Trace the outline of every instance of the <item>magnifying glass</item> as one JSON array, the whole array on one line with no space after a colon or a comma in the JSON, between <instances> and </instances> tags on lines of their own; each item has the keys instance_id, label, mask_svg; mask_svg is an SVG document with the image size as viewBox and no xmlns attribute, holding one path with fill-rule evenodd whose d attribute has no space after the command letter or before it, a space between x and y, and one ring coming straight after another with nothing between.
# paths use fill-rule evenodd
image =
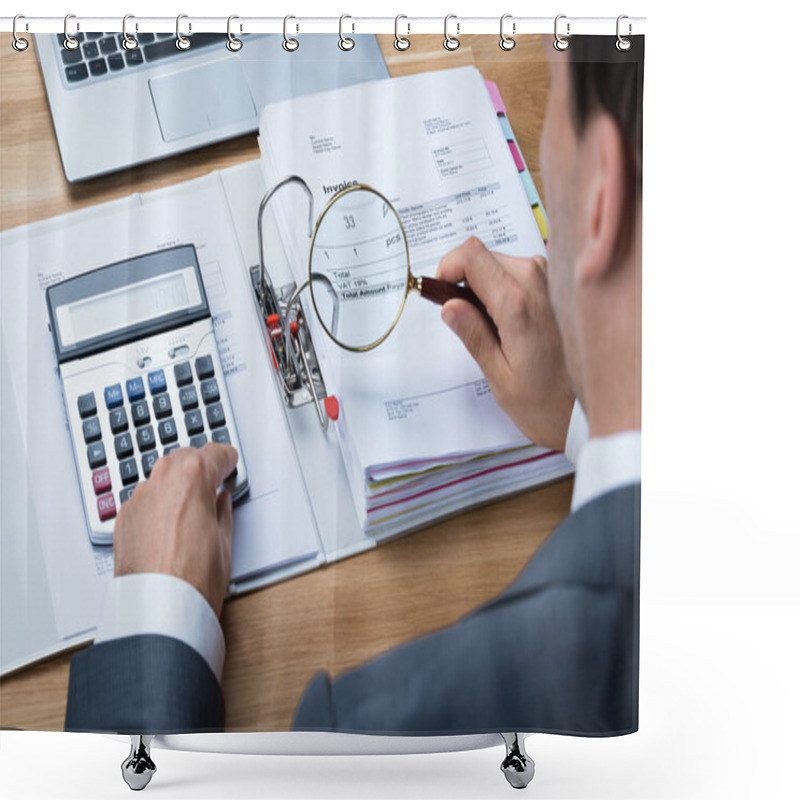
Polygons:
<instances>
[{"instance_id":1,"label":"magnifying glass","mask_svg":"<svg viewBox=\"0 0 800 800\"><path fill-rule=\"evenodd\" d=\"M325 331L336 344L349 351L364 352L378 346L389 336L399 320L410 290L416 291L424 298L440 305L453 298L466 299L486 314L486 309L470 288L427 277L416 277L411 274L408 240L398 213L387 198L368 185L356 184L340 191L329 201L317 222L311 244L309 262L309 286L315 311Z\"/></svg>"}]
</instances>

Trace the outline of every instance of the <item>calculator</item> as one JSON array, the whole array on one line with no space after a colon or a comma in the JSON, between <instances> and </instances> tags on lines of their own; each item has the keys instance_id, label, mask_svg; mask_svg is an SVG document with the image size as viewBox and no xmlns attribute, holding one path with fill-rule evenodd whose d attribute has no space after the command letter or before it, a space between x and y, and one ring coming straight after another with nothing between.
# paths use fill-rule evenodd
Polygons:
<instances>
[{"instance_id":1,"label":"calculator","mask_svg":"<svg viewBox=\"0 0 800 800\"><path fill-rule=\"evenodd\" d=\"M225 482L236 502L248 492L248 482L240 441L235 426L202 277L193 245L182 245L111 264L48 287L46 297L72 443L90 538L95 545L112 545L115 518L122 504L130 497L139 483L147 479L158 459L181 447L202 447L208 440L234 445L240 454L236 470Z\"/></svg>"}]
</instances>

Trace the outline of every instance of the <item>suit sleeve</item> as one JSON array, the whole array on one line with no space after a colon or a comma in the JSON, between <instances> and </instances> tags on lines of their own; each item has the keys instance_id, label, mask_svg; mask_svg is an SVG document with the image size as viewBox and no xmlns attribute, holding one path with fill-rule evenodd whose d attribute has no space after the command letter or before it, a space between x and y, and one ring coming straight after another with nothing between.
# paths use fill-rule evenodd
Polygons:
<instances>
[{"instance_id":1,"label":"suit sleeve","mask_svg":"<svg viewBox=\"0 0 800 800\"><path fill-rule=\"evenodd\" d=\"M390 652L332 681L326 673L319 673L311 681L295 713L294 728L300 730L331 730L356 733L427 735L497 731L554 732L582 735L611 735L635 731L637 723L634 701L634 663L631 657L631 598L625 591L558 585L490 606L454 626Z\"/></svg>"},{"instance_id":2,"label":"suit sleeve","mask_svg":"<svg viewBox=\"0 0 800 800\"><path fill-rule=\"evenodd\" d=\"M74 656L71 663L65 730L80 732L109 732L125 734L164 734L220 731L224 724L224 704L220 685L207 663L195 650L179 640L168 636L147 634L122 638L94 645Z\"/></svg>"},{"instance_id":3,"label":"suit sleeve","mask_svg":"<svg viewBox=\"0 0 800 800\"><path fill-rule=\"evenodd\" d=\"M358 733L421 735L518 731L597 736L626 734L638 729L638 643L639 485L613 491L575 511L543 544L516 580L503 594L453 626L407 644L333 680L322 672L312 679L296 711L294 727L305 730L334 730Z\"/></svg>"}]
</instances>

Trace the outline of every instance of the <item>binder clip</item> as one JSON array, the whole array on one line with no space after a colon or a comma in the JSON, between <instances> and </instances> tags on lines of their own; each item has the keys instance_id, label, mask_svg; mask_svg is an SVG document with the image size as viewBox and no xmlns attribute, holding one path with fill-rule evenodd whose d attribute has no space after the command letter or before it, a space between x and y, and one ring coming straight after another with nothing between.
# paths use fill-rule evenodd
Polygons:
<instances>
[{"instance_id":1,"label":"binder clip","mask_svg":"<svg viewBox=\"0 0 800 800\"><path fill-rule=\"evenodd\" d=\"M304 312L299 302L299 295L307 285L307 281L298 287L294 281L275 289L265 262L263 224L263 217L267 204L279 189L291 183L297 183L304 189L309 201L308 234L310 239L313 232L313 196L306 182L297 175L289 175L273 185L262 198L258 213L258 233L259 265L250 269L251 280L264 325L272 362L285 403L292 409L313 401L323 430L327 430L329 417L326 411L326 390Z\"/></svg>"}]
</instances>

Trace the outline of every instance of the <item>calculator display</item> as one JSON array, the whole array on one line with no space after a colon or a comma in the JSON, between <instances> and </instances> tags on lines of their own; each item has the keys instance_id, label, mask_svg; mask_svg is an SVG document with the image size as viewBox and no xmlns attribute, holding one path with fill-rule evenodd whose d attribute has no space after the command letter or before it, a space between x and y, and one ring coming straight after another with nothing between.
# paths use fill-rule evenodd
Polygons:
<instances>
[{"instance_id":1,"label":"calculator display","mask_svg":"<svg viewBox=\"0 0 800 800\"><path fill-rule=\"evenodd\" d=\"M86 298L58 308L57 312L62 344L68 345L117 331L132 325L146 322L197 305L199 301L196 278L192 267L118 288L112 291ZM190 298L188 286L194 289Z\"/></svg>"},{"instance_id":2,"label":"calculator display","mask_svg":"<svg viewBox=\"0 0 800 800\"><path fill-rule=\"evenodd\" d=\"M46 294L55 346L59 364L189 324L210 315L194 245L180 245L175 247L149 253L92 270L48 287Z\"/></svg>"}]
</instances>

